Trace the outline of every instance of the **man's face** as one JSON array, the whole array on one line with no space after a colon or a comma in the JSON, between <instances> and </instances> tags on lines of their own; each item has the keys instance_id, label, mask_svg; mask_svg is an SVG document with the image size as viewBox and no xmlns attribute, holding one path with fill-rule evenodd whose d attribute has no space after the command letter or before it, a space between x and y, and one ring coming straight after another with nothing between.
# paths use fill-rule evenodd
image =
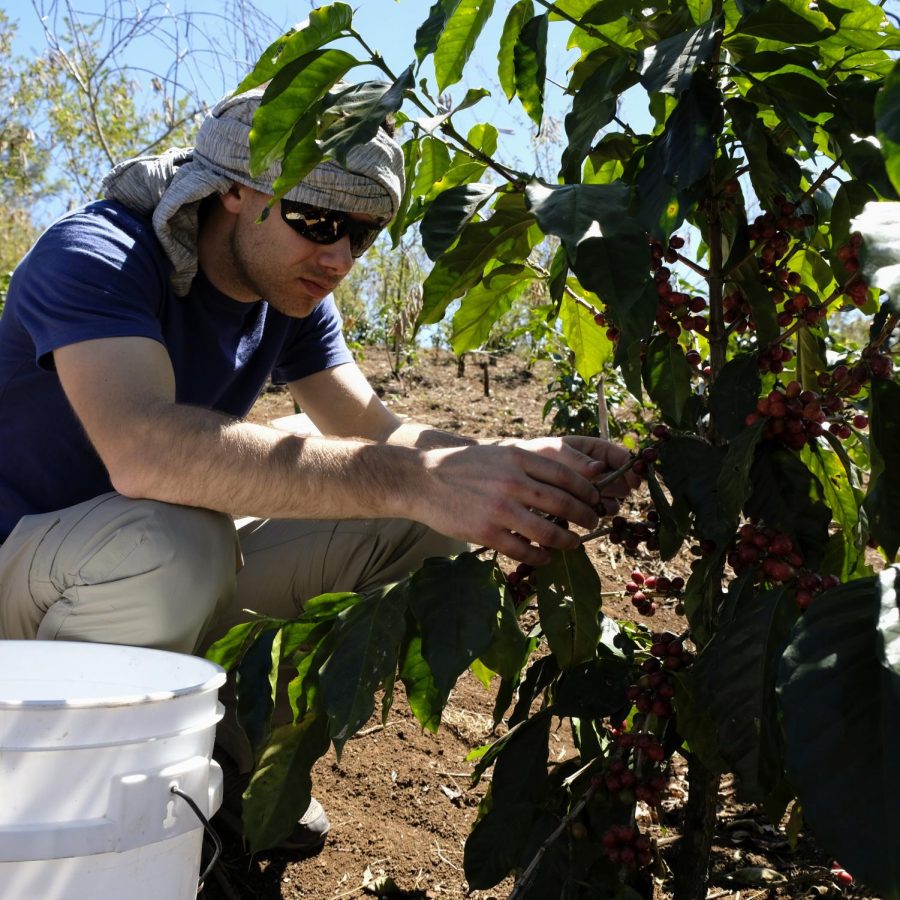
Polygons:
<instances>
[{"instance_id":1,"label":"man's face","mask_svg":"<svg viewBox=\"0 0 900 900\"><path fill-rule=\"evenodd\" d=\"M355 260L351 254L349 237L345 236L330 244L319 244L300 235L284 221L276 203L263 222L258 221L271 197L241 185L241 202L230 238L228 250L230 257L227 263L232 269L232 280L235 284L230 293L243 299L265 299L272 307L289 316L302 317L309 315L349 272ZM360 222L370 221L371 217L353 215Z\"/></svg>"}]
</instances>

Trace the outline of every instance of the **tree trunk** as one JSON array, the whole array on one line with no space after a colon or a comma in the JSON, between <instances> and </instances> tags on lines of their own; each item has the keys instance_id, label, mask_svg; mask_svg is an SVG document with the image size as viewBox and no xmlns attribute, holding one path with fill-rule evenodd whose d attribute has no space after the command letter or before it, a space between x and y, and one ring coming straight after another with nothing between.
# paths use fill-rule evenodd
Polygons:
<instances>
[{"instance_id":1,"label":"tree trunk","mask_svg":"<svg viewBox=\"0 0 900 900\"><path fill-rule=\"evenodd\" d=\"M707 769L694 754L690 756L688 771L688 797L685 807L682 838L680 842L677 863L674 873L674 900L701 900L705 899L711 849L715 831L716 815L720 774Z\"/></svg>"}]
</instances>

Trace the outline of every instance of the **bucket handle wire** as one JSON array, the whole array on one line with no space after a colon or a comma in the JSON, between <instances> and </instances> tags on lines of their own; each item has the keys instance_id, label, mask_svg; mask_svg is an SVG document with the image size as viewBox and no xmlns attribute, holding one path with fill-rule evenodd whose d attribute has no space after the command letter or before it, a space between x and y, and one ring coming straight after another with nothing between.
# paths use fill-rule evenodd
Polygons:
<instances>
[{"instance_id":1,"label":"bucket handle wire","mask_svg":"<svg viewBox=\"0 0 900 900\"><path fill-rule=\"evenodd\" d=\"M171 793L183 799L189 806L201 823L213 842L215 850L211 860L204 871L200 874L197 892L198 894L203 890L206 879L220 858L223 847L221 839L205 815L191 796L173 784L170 788Z\"/></svg>"}]
</instances>

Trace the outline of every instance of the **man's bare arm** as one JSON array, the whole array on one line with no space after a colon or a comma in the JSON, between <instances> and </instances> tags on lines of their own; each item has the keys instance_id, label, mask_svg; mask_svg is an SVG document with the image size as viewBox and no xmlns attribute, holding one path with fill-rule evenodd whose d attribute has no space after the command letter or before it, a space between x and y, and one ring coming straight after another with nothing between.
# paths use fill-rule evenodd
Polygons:
<instances>
[{"instance_id":1,"label":"man's bare arm","mask_svg":"<svg viewBox=\"0 0 900 900\"><path fill-rule=\"evenodd\" d=\"M114 338L81 343L60 349L53 355L64 390L107 469L115 488L124 494L236 513L275 517L340 518L401 516L417 520L447 535L491 547L514 558L536 564L548 560L547 548L575 548L577 537L547 518L556 517L590 528L596 525L599 496L589 481L606 469L606 464L559 442L539 453L517 446L468 444L428 450L391 443L392 431L383 443L345 438L304 438L233 420L216 413L175 403L174 379L166 350L152 339Z\"/></svg>"}]
</instances>

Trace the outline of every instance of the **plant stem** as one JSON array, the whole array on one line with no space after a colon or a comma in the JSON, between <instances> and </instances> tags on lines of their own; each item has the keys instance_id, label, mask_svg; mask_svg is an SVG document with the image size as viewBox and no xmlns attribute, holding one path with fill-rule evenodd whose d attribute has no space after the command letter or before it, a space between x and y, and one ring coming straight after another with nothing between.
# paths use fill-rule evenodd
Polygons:
<instances>
[{"instance_id":1,"label":"plant stem","mask_svg":"<svg viewBox=\"0 0 900 900\"><path fill-rule=\"evenodd\" d=\"M677 865L674 874L673 900L694 900L705 897L711 846L714 835L720 774L709 770L692 754L689 759L688 770L688 798L686 803Z\"/></svg>"}]
</instances>

